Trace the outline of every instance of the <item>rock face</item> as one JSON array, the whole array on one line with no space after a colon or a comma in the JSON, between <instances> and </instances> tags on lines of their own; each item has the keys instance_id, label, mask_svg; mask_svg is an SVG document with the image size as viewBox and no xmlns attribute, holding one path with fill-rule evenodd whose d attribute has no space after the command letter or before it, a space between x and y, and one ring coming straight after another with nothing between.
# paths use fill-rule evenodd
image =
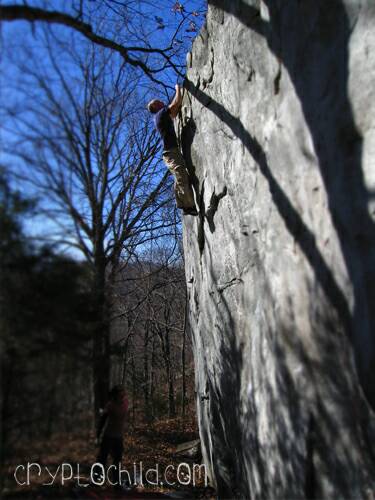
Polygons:
<instances>
[{"instance_id":1,"label":"rock face","mask_svg":"<svg viewBox=\"0 0 375 500\"><path fill-rule=\"evenodd\" d=\"M263 498L365 498L375 476L373 410L375 403L375 5L373 0L209 0L207 20L189 55L181 133L181 142L195 187L200 217L184 217L184 242L190 311L190 324L194 340L197 398L203 456L220 497Z\"/></svg>"}]
</instances>

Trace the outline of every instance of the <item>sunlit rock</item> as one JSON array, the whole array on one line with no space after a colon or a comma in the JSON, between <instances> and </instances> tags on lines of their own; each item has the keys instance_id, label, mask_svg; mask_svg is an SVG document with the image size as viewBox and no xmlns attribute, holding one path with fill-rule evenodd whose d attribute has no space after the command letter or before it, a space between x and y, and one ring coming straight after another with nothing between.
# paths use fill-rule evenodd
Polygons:
<instances>
[{"instance_id":1,"label":"sunlit rock","mask_svg":"<svg viewBox=\"0 0 375 500\"><path fill-rule=\"evenodd\" d=\"M372 0L236 1L211 0L205 26L195 41L188 63L181 133L182 144L196 191L200 217L184 217L184 242L191 329L194 341L197 398L203 456L221 497L264 498L365 498L374 481L373 416L370 406L375 407L375 232L374 228L375 102L375 6Z\"/></svg>"}]
</instances>

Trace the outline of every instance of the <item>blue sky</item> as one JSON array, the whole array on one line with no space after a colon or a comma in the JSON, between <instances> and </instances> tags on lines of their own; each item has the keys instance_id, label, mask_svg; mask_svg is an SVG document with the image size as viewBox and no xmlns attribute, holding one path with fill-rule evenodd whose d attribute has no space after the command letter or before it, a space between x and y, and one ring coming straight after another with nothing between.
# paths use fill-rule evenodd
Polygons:
<instances>
[{"instance_id":1,"label":"blue sky","mask_svg":"<svg viewBox=\"0 0 375 500\"><path fill-rule=\"evenodd\" d=\"M171 10L176 2L169 0L159 0L155 9L155 2L132 2L133 7L139 9L139 15L143 20L143 27L135 14L128 21L128 33L121 29L121 18L105 8L105 2L101 2L98 8L98 2L89 2L85 1L84 5L89 5L91 11L90 20L95 30L106 36L126 45L139 45L139 34L144 35L145 40L154 47L163 48L167 46L182 18L181 13ZM25 82L25 76L12 64L11 60L18 62L27 56L27 48L31 48L41 62L46 61L46 50L43 45L43 38L38 22L33 26L29 23L22 21L3 23L1 36L4 53L2 60L1 76L2 98L16 106L19 99L17 88L18 84ZM180 61L184 64L186 53L190 48L192 40L204 21L205 2L201 0L193 0L186 2L181 2L186 14L194 12L184 24L182 29L176 38L175 45L181 48L181 54ZM31 236L37 236L53 232L54 228L42 217L35 217L25 223L25 229ZM161 86L151 84L145 77L141 83L139 90L140 99L145 103L156 94L166 100L165 91ZM81 37L68 28L54 25L53 30L61 40L65 40L68 44ZM57 0L46 3L49 9L61 10L73 14L73 2ZM157 76L166 84L173 87L176 80L175 74L171 71L166 71ZM1 141L3 145L13 139L16 131L2 128ZM15 186L29 196L35 196L33 190L18 181ZM13 160L2 151L1 163L12 164L12 168L17 167ZM34 6L43 7L43 2L35 0L27 3ZM66 59L66 64L70 65L69 57L61 52L61 60ZM105 27L99 18L104 15L106 20ZM22 0L14 3L23 4ZM173 97L170 91L169 97ZM191 25L191 20L195 25Z\"/></svg>"}]
</instances>

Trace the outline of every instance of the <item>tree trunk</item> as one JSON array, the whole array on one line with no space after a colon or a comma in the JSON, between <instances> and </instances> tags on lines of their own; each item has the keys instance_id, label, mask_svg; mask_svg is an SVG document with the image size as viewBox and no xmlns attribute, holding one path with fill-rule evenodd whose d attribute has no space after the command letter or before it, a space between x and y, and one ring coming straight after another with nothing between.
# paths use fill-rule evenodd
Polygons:
<instances>
[{"instance_id":1,"label":"tree trunk","mask_svg":"<svg viewBox=\"0 0 375 500\"><path fill-rule=\"evenodd\" d=\"M121 382L124 387L126 384L126 377L127 365L128 351L128 347L129 337L127 337L124 343L122 354L122 364L123 362L122 369L122 373Z\"/></svg>"},{"instance_id":2,"label":"tree trunk","mask_svg":"<svg viewBox=\"0 0 375 500\"><path fill-rule=\"evenodd\" d=\"M172 371L170 365L169 366L167 370L168 372L168 380L169 378L168 385L168 391L169 411L169 417L172 418L176 416L175 400L174 391L174 383Z\"/></svg>"},{"instance_id":3,"label":"tree trunk","mask_svg":"<svg viewBox=\"0 0 375 500\"><path fill-rule=\"evenodd\" d=\"M155 416L154 403L154 391L155 371L154 366L155 368L155 362L156 340L154 336L153 335L152 348L151 362L150 373L150 400L151 406L150 404L150 409L152 420L153 420Z\"/></svg>"},{"instance_id":4,"label":"tree trunk","mask_svg":"<svg viewBox=\"0 0 375 500\"><path fill-rule=\"evenodd\" d=\"M144 347L143 352L144 356L143 371L143 390L144 396L145 412L146 420L150 422L150 409L149 386L149 377L150 379L149 370L148 348L149 334L149 324L147 320L144 335Z\"/></svg>"},{"instance_id":5,"label":"tree trunk","mask_svg":"<svg viewBox=\"0 0 375 500\"><path fill-rule=\"evenodd\" d=\"M136 372L135 374L136 369L135 368L134 353L132 353L131 363L132 369L132 423L134 427L135 418L136 402Z\"/></svg>"},{"instance_id":6,"label":"tree trunk","mask_svg":"<svg viewBox=\"0 0 375 500\"><path fill-rule=\"evenodd\" d=\"M172 418L176 416L175 402L174 389L174 381L173 372L171 364L170 353L170 348L169 333L166 329L165 346L165 352L166 370L168 385L168 399L169 413L169 417Z\"/></svg>"},{"instance_id":7,"label":"tree trunk","mask_svg":"<svg viewBox=\"0 0 375 500\"><path fill-rule=\"evenodd\" d=\"M106 293L106 272L104 252L101 252L96 255L95 262L93 293L95 297L94 303L95 305L95 320L94 331L93 354L94 401L95 417L97 420L99 416L99 410L104 407L108 399L110 380L110 326L108 314L108 303Z\"/></svg>"}]
</instances>

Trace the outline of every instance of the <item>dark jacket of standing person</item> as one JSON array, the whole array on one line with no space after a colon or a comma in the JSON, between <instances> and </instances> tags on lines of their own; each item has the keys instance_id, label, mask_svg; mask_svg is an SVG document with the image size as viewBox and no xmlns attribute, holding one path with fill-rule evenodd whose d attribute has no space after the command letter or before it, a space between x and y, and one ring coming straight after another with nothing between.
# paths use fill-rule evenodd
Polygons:
<instances>
[{"instance_id":1,"label":"dark jacket of standing person","mask_svg":"<svg viewBox=\"0 0 375 500\"><path fill-rule=\"evenodd\" d=\"M100 442L100 450L96 461L106 467L107 459L110 454L117 471L122 460L123 450L123 436L124 428L128 412L128 401L126 397L125 392L122 386L118 385L113 387L110 393L110 398L104 409L103 413L100 419L97 432L97 437ZM119 476L112 481L119 483Z\"/></svg>"}]
</instances>

